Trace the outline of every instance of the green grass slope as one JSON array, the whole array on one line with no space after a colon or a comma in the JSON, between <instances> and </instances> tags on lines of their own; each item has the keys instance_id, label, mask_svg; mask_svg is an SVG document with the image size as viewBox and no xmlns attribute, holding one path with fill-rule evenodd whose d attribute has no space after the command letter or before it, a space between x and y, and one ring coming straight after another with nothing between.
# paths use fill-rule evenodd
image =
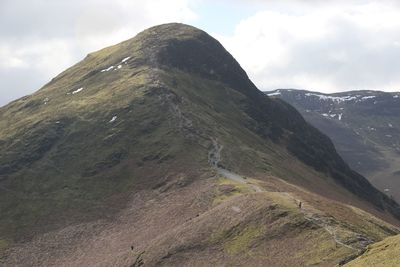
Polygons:
<instances>
[{"instance_id":1,"label":"green grass slope","mask_svg":"<svg viewBox=\"0 0 400 267\"><path fill-rule=\"evenodd\" d=\"M368 249L363 254L352 261L344 265L350 267L369 266L374 266L378 267L382 266L389 267L395 267L400 265L400 238L397 234L397 236L389 237L380 242L378 242L368 247Z\"/></svg>"},{"instance_id":2,"label":"green grass slope","mask_svg":"<svg viewBox=\"0 0 400 267\"><path fill-rule=\"evenodd\" d=\"M0 109L0 237L2 250L12 251L14 244L33 240L42 234L57 231L67 226L89 223L98 220L113 220L117 214L128 207L131 199L141 194L145 200L162 190L176 192L177 188L188 187L199 180L214 177L215 167L210 161L218 151L220 158L218 166L245 175L261 179L272 175L316 193L346 203L350 203L394 223L400 215L397 204L374 188L360 175L351 170L338 155L329 139L307 123L295 109L281 101L268 98L256 88L236 61L217 41L204 32L190 26L179 24L168 24L151 28L124 42L88 55L84 60L60 74L36 93L17 100ZM245 243L261 234L261 229L249 225L242 235ZM239 245L228 241L227 249L234 252ZM150 221L154 219L149 212Z\"/></svg>"},{"instance_id":3,"label":"green grass slope","mask_svg":"<svg viewBox=\"0 0 400 267\"><path fill-rule=\"evenodd\" d=\"M242 183L224 178L218 178L213 203L214 207L201 215L191 219L181 226L161 236L145 249L142 259L151 266L208 266L212 265L223 266L294 266L333 266L357 255L364 250L366 245L398 232L397 229L355 208L337 203L333 203L329 200L301 190L270 177L267 184L259 180L247 178L246 182ZM278 187L282 191L275 191L272 187ZM254 192L254 184L260 189ZM297 207L300 200L303 207Z\"/></svg>"}]
</instances>

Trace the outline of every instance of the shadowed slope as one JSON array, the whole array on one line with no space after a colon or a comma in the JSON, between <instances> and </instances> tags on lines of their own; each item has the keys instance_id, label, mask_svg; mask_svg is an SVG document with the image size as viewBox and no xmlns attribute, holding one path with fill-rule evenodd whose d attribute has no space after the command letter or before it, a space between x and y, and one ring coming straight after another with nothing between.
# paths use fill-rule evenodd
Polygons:
<instances>
[{"instance_id":1,"label":"shadowed slope","mask_svg":"<svg viewBox=\"0 0 400 267\"><path fill-rule=\"evenodd\" d=\"M399 156L400 146L400 94L395 92L365 91L353 91L331 94L326 94L301 90L281 89L266 93L274 97L277 97L296 107L308 122L329 136L332 140L339 153L352 168L366 177L376 187L395 199L400 199L400 183L398 177L400 166Z\"/></svg>"}]
</instances>

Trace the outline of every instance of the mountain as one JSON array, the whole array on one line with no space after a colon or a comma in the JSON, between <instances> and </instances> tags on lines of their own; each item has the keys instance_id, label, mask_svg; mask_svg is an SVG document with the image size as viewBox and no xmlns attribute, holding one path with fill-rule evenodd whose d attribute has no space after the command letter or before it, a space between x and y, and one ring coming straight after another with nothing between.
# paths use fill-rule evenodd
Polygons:
<instances>
[{"instance_id":1,"label":"mountain","mask_svg":"<svg viewBox=\"0 0 400 267\"><path fill-rule=\"evenodd\" d=\"M391 93L375 91L355 91L331 94L325 94L301 90L292 90L278 90L267 93L272 96L278 97L296 107L306 120L331 138L339 153L352 168L369 179L372 184L397 200L400 200L400 183L398 178L400 173L400 93Z\"/></svg>"},{"instance_id":2,"label":"mountain","mask_svg":"<svg viewBox=\"0 0 400 267\"><path fill-rule=\"evenodd\" d=\"M278 99L267 97L251 82L245 72L220 43L203 31L184 24L166 24L147 29L131 39L88 55L85 59L60 74L35 93L17 100L0 109L0 245L1 263L6 266L182 266L243 265L260 266L317 265L328 266L349 261L364 250L367 245L398 233L400 213L398 204L376 189L362 176L351 169L337 153L329 138L307 123L293 107Z\"/></svg>"}]
</instances>

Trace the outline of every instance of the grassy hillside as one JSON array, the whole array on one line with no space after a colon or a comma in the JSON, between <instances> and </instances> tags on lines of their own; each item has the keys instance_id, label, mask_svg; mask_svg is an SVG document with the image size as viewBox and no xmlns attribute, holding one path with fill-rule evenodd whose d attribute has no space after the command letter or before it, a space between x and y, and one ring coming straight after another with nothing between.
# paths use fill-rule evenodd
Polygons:
<instances>
[{"instance_id":1,"label":"grassy hillside","mask_svg":"<svg viewBox=\"0 0 400 267\"><path fill-rule=\"evenodd\" d=\"M368 249L360 256L354 260L345 265L349 267L370 266L376 266L394 267L400 265L400 259L399 255L400 251L400 236L396 235L398 236L389 237L380 242L378 242L368 247Z\"/></svg>"},{"instance_id":2,"label":"grassy hillside","mask_svg":"<svg viewBox=\"0 0 400 267\"><path fill-rule=\"evenodd\" d=\"M218 263L225 264L249 259L242 252L257 244L256 256L276 245L276 254L283 250L286 243L273 236L288 230L287 242L299 245L308 239L325 245L324 250L309 254L304 249L287 261L292 263L298 258L305 262L335 262L354 253L369 243L397 233L397 229L370 215L348 205L356 206L396 225L400 213L397 204L374 188L360 175L351 170L338 155L329 139L307 123L294 108L279 100L269 98L256 88L236 61L217 41L198 29L183 24L167 24L148 29L132 39L89 55L82 61L59 75L37 92L13 102L0 109L0 157L0 245L3 261L9 265L27 265L85 266L97 264L107 266L125 266L142 257L151 265L173 265L180 259L175 257L193 248L193 262L198 263L216 250L222 253ZM255 179L256 183L271 183L272 188L252 192L247 184L236 185L224 180L218 170ZM229 222L230 204L243 205L247 213ZM312 211L305 213L296 209L297 198L303 199ZM250 261L258 264L263 257L257 256ZM177 236L183 236L180 240L172 242ZM298 197L289 196L295 190ZM232 261L223 255L233 255ZM329 244L340 244L336 249ZM336 228L341 237L336 238Z\"/></svg>"},{"instance_id":3,"label":"grassy hillside","mask_svg":"<svg viewBox=\"0 0 400 267\"><path fill-rule=\"evenodd\" d=\"M14 247L9 250L3 265L60 266L88 266L96 264L100 266L132 266L136 263L143 262L145 266L242 266L247 264L253 266L307 266L311 265L324 266L332 266L349 260L362 253L367 245L399 232L398 229L356 208L305 191L272 176L265 177L261 180L248 177L232 180L215 172L211 178L198 180L183 187L180 181L172 181L150 192L143 192L130 199L128 207L115 215L115 220L100 220L72 226L36 238L31 242Z\"/></svg>"}]
</instances>

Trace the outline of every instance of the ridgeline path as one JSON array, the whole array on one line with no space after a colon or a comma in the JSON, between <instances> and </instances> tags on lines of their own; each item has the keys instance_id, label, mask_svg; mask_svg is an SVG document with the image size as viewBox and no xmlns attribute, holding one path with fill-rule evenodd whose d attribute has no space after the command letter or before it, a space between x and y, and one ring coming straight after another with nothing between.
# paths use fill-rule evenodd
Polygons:
<instances>
[{"instance_id":1,"label":"ridgeline path","mask_svg":"<svg viewBox=\"0 0 400 267\"><path fill-rule=\"evenodd\" d=\"M287 192L279 192L285 195L293 201L297 206L300 202L304 204L298 210L303 214L305 219L322 228L331 235L334 241L337 245L345 247L358 253L362 251L362 250L349 245L340 240L336 231L336 227L331 225L329 217L325 217L321 214L314 212L310 209L305 208L304 201L296 199L291 193ZM217 139L211 138L213 146L209 152L208 156L210 165L214 167L220 175L235 182L243 184L249 187L253 191L257 193L260 192L269 192L260 186L255 184L248 181L242 176L226 169L220 167L221 153L223 146L218 143ZM360 237L365 239L367 244L371 243L373 241L361 235L357 235Z\"/></svg>"}]
</instances>

